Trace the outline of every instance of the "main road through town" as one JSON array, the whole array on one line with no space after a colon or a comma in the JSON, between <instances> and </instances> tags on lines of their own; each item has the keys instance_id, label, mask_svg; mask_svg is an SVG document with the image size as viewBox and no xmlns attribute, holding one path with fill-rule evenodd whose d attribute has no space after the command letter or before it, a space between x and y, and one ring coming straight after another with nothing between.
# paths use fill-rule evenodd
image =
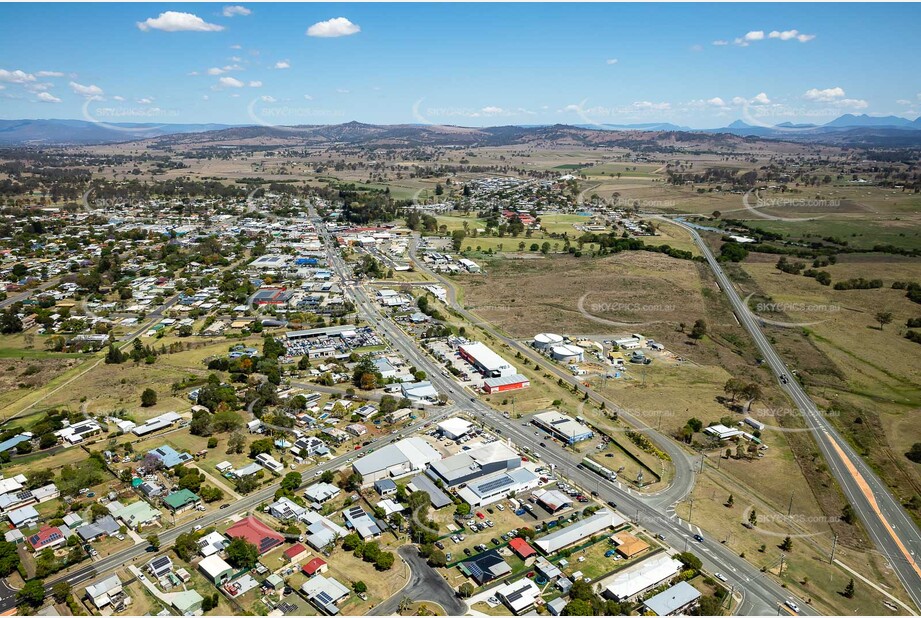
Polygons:
<instances>
[{"instance_id":1,"label":"main road through town","mask_svg":"<svg viewBox=\"0 0 921 618\"><path fill-rule=\"evenodd\" d=\"M734 590L742 599L734 611L746 615L772 615L778 613L783 602L794 598L773 579L720 543L709 541L699 543L692 538L699 530L668 512L667 506L606 481L600 481L598 476L577 466L579 460L563 448L552 443L547 447L540 447L542 437L534 435L533 429L505 418L454 381L444 376L436 362L421 351L409 335L382 315L361 284L343 286L354 302L358 311L366 317L407 360L426 373L432 384L470 414L519 447L526 447L547 463L553 463L563 475L583 488L593 488L602 500L615 503L620 511L653 533L661 535L680 552L686 548L700 557L706 570L723 573ZM329 262L344 283L350 275L343 258L334 248L322 222L315 218L315 222L329 249ZM693 460L682 452L676 460L676 479L689 475L689 486L693 485ZM816 611L800 599L796 599L802 614L815 615ZM648 430L651 438L658 437L654 431Z\"/></svg>"}]
</instances>

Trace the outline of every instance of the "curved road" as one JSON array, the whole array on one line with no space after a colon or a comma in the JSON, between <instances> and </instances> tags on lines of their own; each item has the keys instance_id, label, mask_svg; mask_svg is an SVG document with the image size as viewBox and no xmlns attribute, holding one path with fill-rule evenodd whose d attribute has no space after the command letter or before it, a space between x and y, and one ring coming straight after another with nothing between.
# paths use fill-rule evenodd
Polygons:
<instances>
[{"instance_id":1,"label":"curved road","mask_svg":"<svg viewBox=\"0 0 921 618\"><path fill-rule=\"evenodd\" d=\"M448 616L463 616L467 611L467 605L456 596L455 592L440 574L429 566L414 545L404 545L397 550L402 559L406 562L410 569L410 579L405 587L371 610L367 615L398 615L400 602L404 597L408 597L414 601L428 601L436 603L442 607Z\"/></svg>"}]
</instances>

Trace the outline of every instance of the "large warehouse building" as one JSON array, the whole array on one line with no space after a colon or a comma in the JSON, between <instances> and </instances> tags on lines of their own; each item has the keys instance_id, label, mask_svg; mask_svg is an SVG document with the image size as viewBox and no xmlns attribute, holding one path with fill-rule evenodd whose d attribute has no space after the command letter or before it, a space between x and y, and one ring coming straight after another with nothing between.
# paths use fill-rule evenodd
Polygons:
<instances>
[{"instance_id":1,"label":"large warehouse building","mask_svg":"<svg viewBox=\"0 0 921 618\"><path fill-rule=\"evenodd\" d=\"M515 374L508 376L485 379L483 383L483 391L488 394L513 390L517 390L529 387L530 383L528 378L521 374Z\"/></svg>"},{"instance_id":2,"label":"large warehouse building","mask_svg":"<svg viewBox=\"0 0 921 618\"><path fill-rule=\"evenodd\" d=\"M520 467L521 459L518 453L501 442L497 441L474 448L468 451L462 452L432 463L426 472L430 477L441 481L445 487L452 488L496 472L511 470Z\"/></svg>"},{"instance_id":3,"label":"large warehouse building","mask_svg":"<svg viewBox=\"0 0 921 618\"><path fill-rule=\"evenodd\" d=\"M555 411L551 411L534 415L533 423L553 436L568 444L572 444L593 438L593 433L591 429L582 423L570 417Z\"/></svg>"},{"instance_id":4,"label":"large warehouse building","mask_svg":"<svg viewBox=\"0 0 921 618\"><path fill-rule=\"evenodd\" d=\"M458 350L462 358L472 364L484 377L491 378L510 376L517 373L516 368L506 361L484 344L479 342L474 342L466 344L459 345Z\"/></svg>"},{"instance_id":5,"label":"large warehouse building","mask_svg":"<svg viewBox=\"0 0 921 618\"><path fill-rule=\"evenodd\" d=\"M398 478L421 471L429 464L441 459L441 454L423 439L416 437L411 437L383 447L353 462L353 470L362 476L364 486L368 486L379 480L386 478Z\"/></svg>"}]
</instances>

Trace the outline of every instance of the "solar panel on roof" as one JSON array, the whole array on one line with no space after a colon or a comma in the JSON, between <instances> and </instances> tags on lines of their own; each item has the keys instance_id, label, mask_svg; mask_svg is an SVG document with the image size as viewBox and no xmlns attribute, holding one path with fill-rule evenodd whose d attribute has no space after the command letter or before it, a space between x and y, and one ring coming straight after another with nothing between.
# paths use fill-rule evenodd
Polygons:
<instances>
[{"instance_id":1,"label":"solar panel on roof","mask_svg":"<svg viewBox=\"0 0 921 618\"><path fill-rule=\"evenodd\" d=\"M487 493L508 485L512 485L512 480L506 476L503 476L496 479L491 480L482 485L478 486L479 491L483 493Z\"/></svg>"},{"instance_id":2,"label":"solar panel on roof","mask_svg":"<svg viewBox=\"0 0 921 618\"><path fill-rule=\"evenodd\" d=\"M317 595L317 598L323 605L332 603L332 598L326 591L322 591Z\"/></svg>"}]
</instances>

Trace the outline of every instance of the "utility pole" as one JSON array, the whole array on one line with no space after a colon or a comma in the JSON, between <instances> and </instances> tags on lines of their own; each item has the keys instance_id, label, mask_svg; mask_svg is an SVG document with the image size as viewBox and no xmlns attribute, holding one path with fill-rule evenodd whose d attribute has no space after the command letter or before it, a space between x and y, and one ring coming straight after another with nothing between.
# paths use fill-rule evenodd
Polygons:
<instances>
[{"instance_id":1,"label":"utility pole","mask_svg":"<svg viewBox=\"0 0 921 618\"><path fill-rule=\"evenodd\" d=\"M704 461L706 457L702 452L701 456L699 469L698 473L702 475L704 465Z\"/></svg>"},{"instance_id":2,"label":"utility pole","mask_svg":"<svg viewBox=\"0 0 921 618\"><path fill-rule=\"evenodd\" d=\"M780 566L778 576L782 576L783 572L785 557L785 555L782 551L781 553Z\"/></svg>"},{"instance_id":3,"label":"utility pole","mask_svg":"<svg viewBox=\"0 0 921 618\"><path fill-rule=\"evenodd\" d=\"M795 492L795 490L793 490L790 497L788 509L788 517L790 517L792 512L793 500Z\"/></svg>"},{"instance_id":4,"label":"utility pole","mask_svg":"<svg viewBox=\"0 0 921 618\"><path fill-rule=\"evenodd\" d=\"M690 525L692 518L692 513L694 500L691 497L689 500L689 513L688 522Z\"/></svg>"},{"instance_id":5,"label":"utility pole","mask_svg":"<svg viewBox=\"0 0 921 618\"><path fill-rule=\"evenodd\" d=\"M833 540L833 545L830 557L830 563L834 563L834 557L836 549L838 539L838 535L836 533Z\"/></svg>"}]
</instances>

